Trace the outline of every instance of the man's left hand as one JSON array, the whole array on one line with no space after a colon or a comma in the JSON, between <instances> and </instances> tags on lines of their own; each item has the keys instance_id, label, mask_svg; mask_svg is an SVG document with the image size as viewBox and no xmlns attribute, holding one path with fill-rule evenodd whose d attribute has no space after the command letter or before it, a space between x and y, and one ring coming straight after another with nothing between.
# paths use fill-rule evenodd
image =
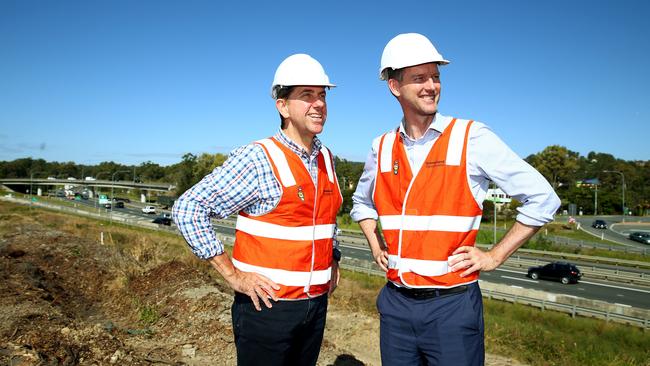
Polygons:
<instances>
[{"instance_id":1,"label":"man's left hand","mask_svg":"<svg viewBox=\"0 0 650 366\"><path fill-rule=\"evenodd\" d=\"M465 277L477 271L491 271L497 268L500 263L492 256L490 252L485 252L476 247L468 246L461 246L454 251L452 257L447 261L451 272L456 272L462 270L466 270L460 274L460 277Z\"/></svg>"},{"instance_id":2,"label":"man's left hand","mask_svg":"<svg viewBox=\"0 0 650 366\"><path fill-rule=\"evenodd\" d=\"M333 260L332 263L331 267L331 271L330 288L328 294L331 295L335 290L338 286L340 278L339 264L338 262Z\"/></svg>"}]
</instances>

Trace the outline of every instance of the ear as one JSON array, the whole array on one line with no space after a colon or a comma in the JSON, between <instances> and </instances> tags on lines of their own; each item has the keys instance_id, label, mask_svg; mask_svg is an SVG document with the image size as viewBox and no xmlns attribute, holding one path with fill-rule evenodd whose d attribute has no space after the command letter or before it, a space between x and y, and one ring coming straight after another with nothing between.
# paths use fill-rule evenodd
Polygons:
<instances>
[{"instance_id":1,"label":"ear","mask_svg":"<svg viewBox=\"0 0 650 366\"><path fill-rule=\"evenodd\" d=\"M392 78L388 80L388 86L392 94L396 97L400 97L401 93L400 92L400 82L397 80Z\"/></svg>"},{"instance_id":2,"label":"ear","mask_svg":"<svg viewBox=\"0 0 650 366\"><path fill-rule=\"evenodd\" d=\"M276 102L276 107L280 115L285 119L289 117L288 106L288 101L285 99L277 99Z\"/></svg>"}]
</instances>

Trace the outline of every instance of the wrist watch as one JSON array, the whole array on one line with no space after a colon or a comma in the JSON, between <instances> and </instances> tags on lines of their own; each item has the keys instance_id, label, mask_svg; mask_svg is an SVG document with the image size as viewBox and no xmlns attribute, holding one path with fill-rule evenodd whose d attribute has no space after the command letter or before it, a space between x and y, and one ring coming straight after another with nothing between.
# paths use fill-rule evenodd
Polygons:
<instances>
[{"instance_id":1,"label":"wrist watch","mask_svg":"<svg viewBox=\"0 0 650 366\"><path fill-rule=\"evenodd\" d=\"M332 258L337 262L339 262L341 259L341 251L337 248L333 248L333 254Z\"/></svg>"}]
</instances>

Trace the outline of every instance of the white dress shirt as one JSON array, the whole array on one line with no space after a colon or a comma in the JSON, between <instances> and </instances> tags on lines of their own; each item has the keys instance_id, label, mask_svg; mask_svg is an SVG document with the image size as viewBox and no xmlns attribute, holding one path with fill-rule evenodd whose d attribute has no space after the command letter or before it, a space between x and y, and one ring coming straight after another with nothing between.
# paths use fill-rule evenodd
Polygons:
<instances>
[{"instance_id":1,"label":"white dress shirt","mask_svg":"<svg viewBox=\"0 0 650 366\"><path fill-rule=\"evenodd\" d=\"M485 198L490 180L495 182L505 193L521 202L516 220L526 225L541 226L553 220L553 216L560 205L560 200L544 177L536 170L518 156L484 124L474 121L470 127L467 150L467 170L469 187L480 208ZM377 153L381 136L374 140L362 174L353 197L352 219L356 221L371 218L377 220L378 216L373 200L374 187L377 168ZM420 139L412 139L405 133L403 120L398 130L404 140L404 146L412 172L416 175L434 143L453 119L437 113L425 134Z\"/></svg>"}]
</instances>

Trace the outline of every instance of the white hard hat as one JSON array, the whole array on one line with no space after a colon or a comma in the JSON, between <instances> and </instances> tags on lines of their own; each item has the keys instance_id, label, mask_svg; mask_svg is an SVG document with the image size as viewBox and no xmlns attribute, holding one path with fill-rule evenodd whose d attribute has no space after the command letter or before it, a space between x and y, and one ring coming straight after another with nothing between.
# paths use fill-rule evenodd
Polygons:
<instances>
[{"instance_id":1,"label":"white hard hat","mask_svg":"<svg viewBox=\"0 0 650 366\"><path fill-rule=\"evenodd\" d=\"M397 35L387 43L383 51L381 59L380 75L379 76L382 81L388 79L384 71L388 68L397 69L433 62L444 65L450 62L445 60L429 40L429 39L422 35L417 33L406 33Z\"/></svg>"},{"instance_id":2,"label":"white hard hat","mask_svg":"<svg viewBox=\"0 0 650 366\"><path fill-rule=\"evenodd\" d=\"M306 54L295 54L286 58L278 67L276 71L271 89L271 96L276 100L278 87L305 85L335 87L335 85L330 83L329 79L322 66L317 60Z\"/></svg>"}]
</instances>

